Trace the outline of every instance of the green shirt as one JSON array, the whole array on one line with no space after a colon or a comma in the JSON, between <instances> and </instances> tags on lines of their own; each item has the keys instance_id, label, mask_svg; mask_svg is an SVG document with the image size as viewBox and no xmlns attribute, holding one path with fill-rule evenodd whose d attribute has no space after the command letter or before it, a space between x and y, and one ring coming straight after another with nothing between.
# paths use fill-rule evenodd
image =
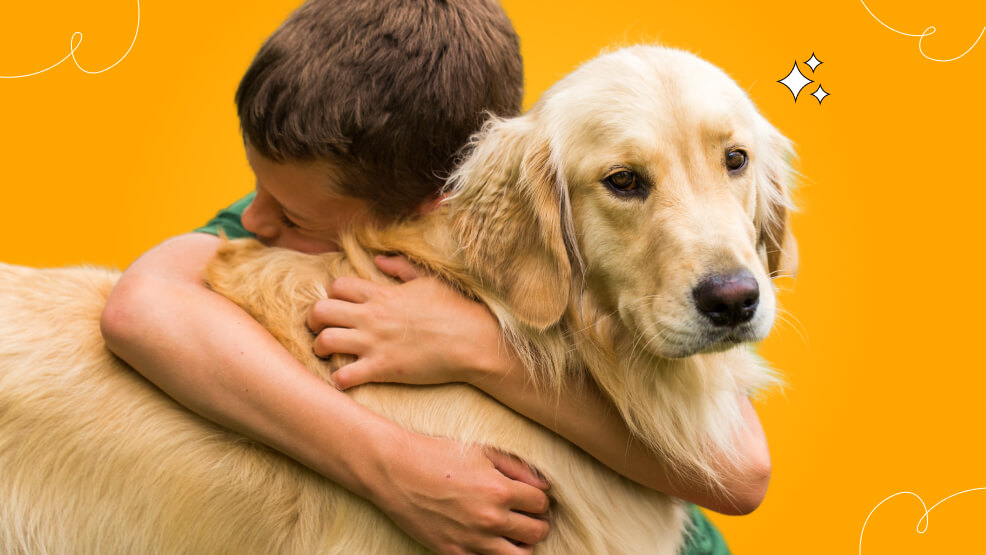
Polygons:
<instances>
[{"instance_id":1,"label":"green shirt","mask_svg":"<svg viewBox=\"0 0 986 555\"><path fill-rule=\"evenodd\" d=\"M730 555L730 552L720 532L695 505L689 504L690 520L688 541L682 550L681 555ZM256 193L251 193L227 208L222 210L204 226L194 231L207 233L218 236L221 229L229 239L235 239L255 236L242 226L241 217L243 211L253 199Z\"/></svg>"},{"instance_id":2,"label":"green shirt","mask_svg":"<svg viewBox=\"0 0 986 555\"><path fill-rule=\"evenodd\" d=\"M241 223L241 216L244 210L252 201L255 196L256 192L251 192L246 196L228 207L218 212L206 225L196 229L193 231L219 236L221 231L225 233L226 237L230 239L249 238L255 237L255 235L246 230Z\"/></svg>"},{"instance_id":3,"label":"green shirt","mask_svg":"<svg viewBox=\"0 0 986 555\"><path fill-rule=\"evenodd\" d=\"M715 526L698 507L692 504L688 504L691 520L689 527L689 533L687 541L681 552L681 555L731 555L728 547L722 535Z\"/></svg>"}]
</instances>

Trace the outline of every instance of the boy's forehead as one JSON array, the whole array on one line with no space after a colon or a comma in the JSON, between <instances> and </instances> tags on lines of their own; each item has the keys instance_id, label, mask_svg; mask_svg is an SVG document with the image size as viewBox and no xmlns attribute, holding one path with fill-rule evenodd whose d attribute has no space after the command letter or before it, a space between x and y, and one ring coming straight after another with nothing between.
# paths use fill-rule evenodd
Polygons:
<instances>
[{"instance_id":1,"label":"boy's forehead","mask_svg":"<svg viewBox=\"0 0 986 555\"><path fill-rule=\"evenodd\" d=\"M345 194L339 182L342 172L334 165L327 162L305 161L275 161L247 146L247 156L256 177L256 187L259 195L263 191L267 202L273 202L285 216L295 224L312 231L324 231L337 227L336 222L371 213L369 207L364 201Z\"/></svg>"},{"instance_id":2,"label":"boy's forehead","mask_svg":"<svg viewBox=\"0 0 986 555\"><path fill-rule=\"evenodd\" d=\"M341 183L344 173L337 162L322 160L315 161L295 160L276 161L265 156L247 142L246 147L247 159L258 181L262 181L265 187L275 186L281 189L296 189L306 195L329 198L352 198L345 193Z\"/></svg>"}]
</instances>

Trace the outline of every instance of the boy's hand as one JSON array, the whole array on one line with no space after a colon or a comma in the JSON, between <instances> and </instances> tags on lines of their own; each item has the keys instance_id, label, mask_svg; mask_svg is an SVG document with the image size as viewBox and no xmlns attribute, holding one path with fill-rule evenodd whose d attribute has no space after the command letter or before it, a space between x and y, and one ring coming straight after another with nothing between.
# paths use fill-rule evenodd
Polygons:
<instances>
[{"instance_id":1,"label":"boy's hand","mask_svg":"<svg viewBox=\"0 0 986 555\"><path fill-rule=\"evenodd\" d=\"M331 285L330 298L317 302L307 316L307 325L317 336L313 344L314 353L323 357L337 352L358 356L358 361L342 367L333 374L333 381L343 389L370 382L395 382L413 384L433 384L475 381L481 377L482 369L496 366L498 357L510 349L501 340L499 324L483 304L469 300L436 278L419 275L419 271L402 257L378 257L374 260L383 271L404 281L402 285L382 286L357 278L339 278Z\"/></svg>"},{"instance_id":2,"label":"boy's hand","mask_svg":"<svg viewBox=\"0 0 986 555\"><path fill-rule=\"evenodd\" d=\"M532 553L533 545L547 537L549 522L531 515L543 515L549 509L549 500L544 491L549 486L521 461L497 451L476 446L465 447L452 441L408 434L408 443L399 442L389 459L395 463L384 468L381 481L373 497L374 503L382 509L407 533L426 546L440 553L499 553L509 554Z\"/></svg>"},{"instance_id":3,"label":"boy's hand","mask_svg":"<svg viewBox=\"0 0 986 555\"><path fill-rule=\"evenodd\" d=\"M331 285L330 298L318 302L309 313L306 325L317 334L312 350L319 356L341 353L357 355L358 360L335 371L333 381L343 389L369 382L432 384L469 381L479 378L479 356L502 349L498 323L484 306L466 298L435 278L426 276L403 257L377 257L375 261L382 270L406 283L386 287L356 278L339 278ZM408 434L404 440L391 442L392 450L380 459L386 468L363 481L371 487L370 499L416 540L441 553L532 553L532 546L546 537L549 523L532 515L544 514L548 510L547 484L523 462L502 453L477 446L466 447L453 441Z\"/></svg>"}]
</instances>

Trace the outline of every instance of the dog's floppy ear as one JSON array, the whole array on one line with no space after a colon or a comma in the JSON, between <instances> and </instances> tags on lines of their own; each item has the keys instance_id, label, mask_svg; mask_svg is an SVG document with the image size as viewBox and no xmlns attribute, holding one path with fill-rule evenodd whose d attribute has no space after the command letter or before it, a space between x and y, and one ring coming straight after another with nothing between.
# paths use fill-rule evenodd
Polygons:
<instances>
[{"instance_id":1,"label":"dog's floppy ear","mask_svg":"<svg viewBox=\"0 0 986 555\"><path fill-rule=\"evenodd\" d=\"M757 179L757 208L756 221L759 245L765 257L769 275L773 277L784 275L792 277L797 273L798 253L797 246L789 225L790 213L793 209L791 198L791 190L794 172L791 165L795 155L791 142L762 117L760 123L764 129L764 144L760 149L761 162Z\"/></svg>"},{"instance_id":2,"label":"dog's floppy ear","mask_svg":"<svg viewBox=\"0 0 986 555\"><path fill-rule=\"evenodd\" d=\"M485 288L489 290L523 323L538 329L545 329L560 320L568 303L572 273L562 231L562 204L567 195L560 187L547 140L537 135L532 115L506 120L491 120L474 139L468 157L452 176L450 202L454 231L467 264Z\"/></svg>"}]
</instances>

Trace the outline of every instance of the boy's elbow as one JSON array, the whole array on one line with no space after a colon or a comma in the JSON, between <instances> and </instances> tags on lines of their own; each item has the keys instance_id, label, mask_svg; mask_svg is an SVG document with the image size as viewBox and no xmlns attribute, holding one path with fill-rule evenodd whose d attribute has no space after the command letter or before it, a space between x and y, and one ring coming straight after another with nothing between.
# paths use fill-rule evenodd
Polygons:
<instances>
[{"instance_id":1,"label":"boy's elbow","mask_svg":"<svg viewBox=\"0 0 986 555\"><path fill-rule=\"evenodd\" d=\"M745 480L739 490L735 504L735 512L729 513L738 516L747 515L753 512L762 504L767 492L771 475L771 465L769 460L752 467L748 472Z\"/></svg>"},{"instance_id":2,"label":"boy's elbow","mask_svg":"<svg viewBox=\"0 0 986 555\"><path fill-rule=\"evenodd\" d=\"M144 312L149 306L148 300L156 297L152 282L140 276L129 276L124 274L110 294L100 318L100 329L105 343L110 350L117 353L121 347L131 343L140 334L141 324L145 319Z\"/></svg>"},{"instance_id":3,"label":"boy's elbow","mask_svg":"<svg viewBox=\"0 0 986 555\"><path fill-rule=\"evenodd\" d=\"M172 238L155 247L143 255L122 274L108 298L100 319L100 328L105 342L112 351L116 352L153 334L155 326L160 326L161 310L178 301L186 291L204 288L199 277L221 243L220 238L202 233L190 233Z\"/></svg>"},{"instance_id":4,"label":"boy's elbow","mask_svg":"<svg viewBox=\"0 0 986 555\"><path fill-rule=\"evenodd\" d=\"M762 503L766 495L771 476L772 468L769 456L765 456L761 459L748 462L735 472L735 477L726 484L727 495L716 504L717 506L709 508L717 512L732 516L740 516L747 515L755 511Z\"/></svg>"}]
</instances>

